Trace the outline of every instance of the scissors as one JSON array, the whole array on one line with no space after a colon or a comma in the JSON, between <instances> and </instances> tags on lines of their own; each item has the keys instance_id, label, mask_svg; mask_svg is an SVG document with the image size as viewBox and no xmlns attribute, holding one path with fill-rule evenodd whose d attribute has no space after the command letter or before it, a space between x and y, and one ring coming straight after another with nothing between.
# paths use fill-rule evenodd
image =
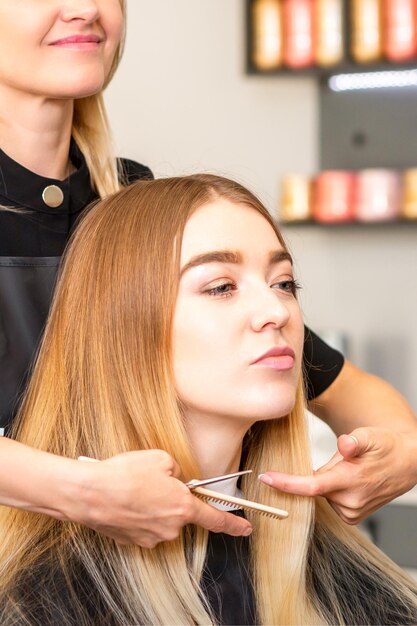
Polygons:
<instances>
[{"instance_id":1,"label":"scissors","mask_svg":"<svg viewBox=\"0 0 417 626\"><path fill-rule=\"evenodd\" d=\"M192 489L203 486L208 485L215 483L224 481L247 474L251 473L253 470L246 470L228 474L201 480L193 479L185 483L188 488Z\"/></svg>"},{"instance_id":2,"label":"scissors","mask_svg":"<svg viewBox=\"0 0 417 626\"><path fill-rule=\"evenodd\" d=\"M187 482L186 485L196 496L210 504L214 504L228 505L235 509L243 509L252 512L256 512L273 519L284 519L289 516L287 511L261 504L256 502L206 489L205 486L251 473L253 470L243 470L235 473L213 477L208 479L198 480L195 479Z\"/></svg>"},{"instance_id":3,"label":"scissors","mask_svg":"<svg viewBox=\"0 0 417 626\"><path fill-rule=\"evenodd\" d=\"M209 503L217 503L230 505L236 509L242 509L250 511L255 511L265 516L275 519L284 519L289 516L287 511L265 505L247 500L205 489L205 485L208 485L241 476L252 472L252 470L244 470L242 471L201 480L193 479L184 484L192 491L195 490L194 494L201 499ZM94 459L89 457L81 456L77 460L86 461L98 462L98 459Z\"/></svg>"}]
</instances>

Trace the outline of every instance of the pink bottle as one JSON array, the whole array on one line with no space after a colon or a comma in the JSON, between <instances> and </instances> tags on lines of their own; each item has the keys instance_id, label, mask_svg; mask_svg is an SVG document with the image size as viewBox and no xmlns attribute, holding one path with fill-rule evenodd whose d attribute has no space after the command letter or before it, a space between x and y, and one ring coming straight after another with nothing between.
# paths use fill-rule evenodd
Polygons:
<instances>
[{"instance_id":1,"label":"pink bottle","mask_svg":"<svg viewBox=\"0 0 417 626\"><path fill-rule=\"evenodd\" d=\"M402 62L411 59L417 55L417 0L384 0L383 7L383 47L385 55L389 60L396 62Z\"/></svg>"},{"instance_id":2,"label":"pink bottle","mask_svg":"<svg viewBox=\"0 0 417 626\"><path fill-rule=\"evenodd\" d=\"M352 172L344 171L329 170L321 172L316 179L313 206L313 217L317 222L332 223L352 221L354 217L355 191L355 176Z\"/></svg>"},{"instance_id":3,"label":"pink bottle","mask_svg":"<svg viewBox=\"0 0 417 626\"><path fill-rule=\"evenodd\" d=\"M312 0L283 0L284 51L283 53L284 63L289 67L296 69L311 66L314 62L313 27L313 4Z\"/></svg>"},{"instance_id":4,"label":"pink bottle","mask_svg":"<svg viewBox=\"0 0 417 626\"><path fill-rule=\"evenodd\" d=\"M400 215L402 198L401 183L401 177L397 171L385 169L370 169L363 170L357 174L357 191L355 211L356 220L365 222L388 221L397 219Z\"/></svg>"}]
</instances>

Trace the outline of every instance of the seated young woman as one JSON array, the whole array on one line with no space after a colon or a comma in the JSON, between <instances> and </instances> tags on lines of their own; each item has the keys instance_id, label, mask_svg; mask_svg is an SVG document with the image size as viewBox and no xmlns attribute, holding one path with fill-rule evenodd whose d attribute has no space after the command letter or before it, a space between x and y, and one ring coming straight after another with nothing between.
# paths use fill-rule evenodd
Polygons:
<instances>
[{"instance_id":1,"label":"seated young woman","mask_svg":"<svg viewBox=\"0 0 417 626\"><path fill-rule=\"evenodd\" d=\"M122 545L84 526L38 514L3 507L0 518L0 622L3 626L59 624L63 626L162 624L411 624L417 623L417 585L356 530L343 524L325 500L277 493L256 478L268 467L295 473L311 473L309 445L305 422L302 372L303 325L291 257L279 231L259 201L239 184L210 174L137 183L95 205L80 225L69 248L40 353L19 418L17 438L30 446L75 459L82 455L97 459L112 473L124 452L140 449L163 449L180 462L183 482L251 468L253 473L245 476L240 487L246 498L288 510L290 516L282 521L247 512L254 526L251 537L216 535L198 527L186 527L181 537L148 550L134 545ZM86 472L95 472L96 463L85 463ZM184 483L184 492L195 498Z\"/></svg>"}]
</instances>

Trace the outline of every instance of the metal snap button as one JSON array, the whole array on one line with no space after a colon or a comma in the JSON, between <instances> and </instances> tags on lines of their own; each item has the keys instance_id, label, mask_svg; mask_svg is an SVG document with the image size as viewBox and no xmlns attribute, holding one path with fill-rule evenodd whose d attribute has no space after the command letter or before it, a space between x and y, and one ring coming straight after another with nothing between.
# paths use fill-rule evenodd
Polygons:
<instances>
[{"instance_id":1,"label":"metal snap button","mask_svg":"<svg viewBox=\"0 0 417 626\"><path fill-rule=\"evenodd\" d=\"M64 199L64 195L62 190L58 186L54 185L49 185L43 190L42 197L43 200L46 205L52 208L56 208L60 206Z\"/></svg>"}]
</instances>

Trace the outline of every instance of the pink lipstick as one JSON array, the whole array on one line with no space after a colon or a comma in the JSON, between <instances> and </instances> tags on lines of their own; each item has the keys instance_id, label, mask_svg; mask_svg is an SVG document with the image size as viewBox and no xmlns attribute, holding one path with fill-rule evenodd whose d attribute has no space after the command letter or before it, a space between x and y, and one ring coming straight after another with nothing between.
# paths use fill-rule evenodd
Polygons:
<instances>
[{"instance_id":1,"label":"pink lipstick","mask_svg":"<svg viewBox=\"0 0 417 626\"><path fill-rule=\"evenodd\" d=\"M282 347L274 347L266 352L251 364L254 365L280 371L285 371L293 368L295 361L295 352L288 346L284 346Z\"/></svg>"}]
</instances>

